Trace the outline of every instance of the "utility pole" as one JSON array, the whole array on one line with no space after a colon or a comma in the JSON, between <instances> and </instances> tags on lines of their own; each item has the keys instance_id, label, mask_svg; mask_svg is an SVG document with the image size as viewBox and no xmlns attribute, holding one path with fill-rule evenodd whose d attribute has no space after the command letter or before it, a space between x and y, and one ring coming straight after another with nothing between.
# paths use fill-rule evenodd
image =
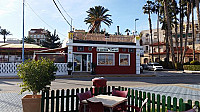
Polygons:
<instances>
[{"instance_id":1,"label":"utility pole","mask_svg":"<svg viewBox=\"0 0 200 112\"><path fill-rule=\"evenodd\" d=\"M22 45L22 61L24 64L24 4L25 0L23 0L23 32Z\"/></svg>"}]
</instances>

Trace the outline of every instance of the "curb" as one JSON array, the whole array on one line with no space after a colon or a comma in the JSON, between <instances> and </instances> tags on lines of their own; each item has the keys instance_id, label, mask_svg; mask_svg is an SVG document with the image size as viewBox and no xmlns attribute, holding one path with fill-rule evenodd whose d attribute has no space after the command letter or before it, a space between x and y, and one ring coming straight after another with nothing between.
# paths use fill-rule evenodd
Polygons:
<instances>
[{"instance_id":1,"label":"curb","mask_svg":"<svg viewBox=\"0 0 200 112\"><path fill-rule=\"evenodd\" d=\"M69 78L78 78L89 77L93 77L91 78L96 77L156 77L156 75L138 75L132 74L134 75L70 75L72 76L64 75L56 76L56 79ZM0 76L0 79L21 79L17 76L10 76L8 77L4 76Z\"/></svg>"}]
</instances>

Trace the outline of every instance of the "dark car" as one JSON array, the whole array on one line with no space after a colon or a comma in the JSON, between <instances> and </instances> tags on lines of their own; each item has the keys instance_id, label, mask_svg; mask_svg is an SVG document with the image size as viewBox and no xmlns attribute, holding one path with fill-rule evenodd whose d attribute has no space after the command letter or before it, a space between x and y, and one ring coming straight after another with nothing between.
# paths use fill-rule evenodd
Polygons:
<instances>
[{"instance_id":1,"label":"dark car","mask_svg":"<svg viewBox=\"0 0 200 112\"><path fill-rule=\"evenodd\" d=\"M146 64L142 64L142 66L144 70L148 70L148 65Z\"/></svg>"}]
</instances>

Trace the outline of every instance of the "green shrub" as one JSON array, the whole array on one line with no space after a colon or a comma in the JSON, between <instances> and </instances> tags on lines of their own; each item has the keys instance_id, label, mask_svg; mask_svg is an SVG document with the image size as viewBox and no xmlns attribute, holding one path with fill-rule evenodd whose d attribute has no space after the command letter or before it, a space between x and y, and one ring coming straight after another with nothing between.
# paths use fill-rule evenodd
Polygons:
<instances>
[{"instance_id":1,"label":"green shrub","mask_svg":"<svg viewBox=\"0 0 200 112\"><path fill-rule=\"evenodd\" d=\"M182 65L190 65L190 62L187 62Z\"/></svg>"},{"instance_id":2,"label":"green shrub","mask_svg":"<svg viewBox=\"0 0 200 112\"><path fill-rule=\"evenodd\" d=\"M158 63L162 66L163 66L164 69L173 69L173 67L172 62L166 63L168 62L161 61Z\"/></svg>"},{"instance_id":3,"label":"green shrub","mask_svg":"<svg viewBox=\"0 0 200 112\"><path fill-rule=\"evenodd\" d=\"M33 96L37 95L38 92L40 92L40 90L45 89L47 85L51 85L51 81L55 80L55 73L57 70L58 69L56 65L54 65L53 61L51 61L48 59L41 58L41 59L36 61L34 60L29 60L25 61L25 63L20 64L17 69L18 71L17 75L24 81L20 84L20 87L22 87L21 92L22 93L28 90L33 92Z\"/></svg>"},{"instance_id":4,"label":"green shrub","mask_svg":"<svg viewBox=\"0 0 200 112\"><path fill-rule=\"evenodd\" d=\"M200 65L183 65L183 69L186 70L196 71L200 71Z\"/></svg>"},{"instance_id":5,"label":"green shrub","mask_svg":"<svg viewBox=\"0 0 200 112\"><path fill-rule=\"evenodd\" d=\"M175 69L178 70L182 70L182 64L180 63L175 63Z\"/></svg>"},{"instance_id":6,"label":"green shrub","mask_svg":"<svg viewBox=\"0 0 200 112\"><path fill-rule=\"evenodd\" d=\"M193 61L191 61L190 64L193 65L200 65L200 62L195 60Z\"/></svg>"}]
</instances>

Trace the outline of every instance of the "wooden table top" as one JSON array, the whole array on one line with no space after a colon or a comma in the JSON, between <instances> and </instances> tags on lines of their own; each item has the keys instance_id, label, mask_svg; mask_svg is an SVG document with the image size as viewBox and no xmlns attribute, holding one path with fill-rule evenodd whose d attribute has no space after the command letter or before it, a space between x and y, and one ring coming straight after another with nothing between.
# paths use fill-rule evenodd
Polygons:
<instances>
[{"instance_id":1,"label":"wooden table top","mask_svg":"<svg viewBox=\"0 0 200 112\"><path fill-rule=\"evenodd\" d=\"M87 99L88 100L92 102L102 102L104 106L112 108L113 107L117 105L126 101L127 101L127 98L114 96L102 95L97 95L99 96L95 96L91 98ZM86 103L86 100L83 100L83 103Z\"/></svg>"}]
</instances>

